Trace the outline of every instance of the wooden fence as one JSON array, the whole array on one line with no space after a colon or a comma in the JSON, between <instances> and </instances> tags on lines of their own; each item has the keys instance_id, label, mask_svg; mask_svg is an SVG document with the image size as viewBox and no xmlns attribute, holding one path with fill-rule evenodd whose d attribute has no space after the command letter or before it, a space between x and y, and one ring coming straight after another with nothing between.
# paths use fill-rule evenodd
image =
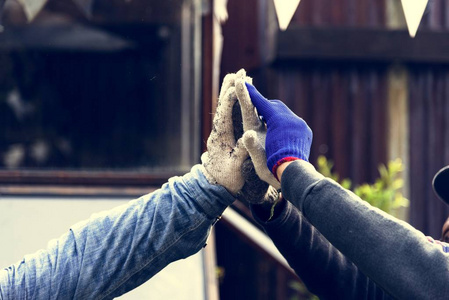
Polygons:
<instances>
[{"instance_id":1,"label":"wooden fence","mask_svg":"<svg viewBox=\"0 0 449 300\"><path fill-rule=\"evenodd\" d=\"M349 177L355 183L372 182L378 175L377 166L393 158L387 148L392 143L389 125L397 112L390 111L391 93L390 70L398 64L407 71L404 93L408 95L406 110L397 114L406 114L408 138L404 139L409 191L411 224L426 234L439 238L442 224L449 214L449 209L434 196L431 185L432 177L438 169L449 163L449 105L446 97L449 90L449 53L442 43L448 40L449 16L449 4L442 0L431 1L415 40L408 37L399 0L390 1L324 0L302 0L287 32L280 33L272 29L277 25L273 13L272 0L246 0L244 5L260 13L249 16L237 12L244 10L238 0L229 0L230 17L223 30L225 41L223 54L222 73L234 72L241 67L246 67L255 78L256 85L267 97L281 99L308 122L314 132L311 161L315 162L318 155L324 154L335 162L335 170L343 177Z\"/></svg>"}]
</instances>

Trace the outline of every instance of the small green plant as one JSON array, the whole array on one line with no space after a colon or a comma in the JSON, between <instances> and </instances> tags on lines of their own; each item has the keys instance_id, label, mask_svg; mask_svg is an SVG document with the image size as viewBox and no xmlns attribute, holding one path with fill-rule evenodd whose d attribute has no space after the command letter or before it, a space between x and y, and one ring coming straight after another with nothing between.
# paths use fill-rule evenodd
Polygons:
<instances>
[{"instance_id":1,"label":"small green plant","mask_svg":"<svg viewBox=\"0 0 449 300\"><path fill-rule=\"evenodd\" d=\"M295 281L291 280L288 285L291 289L295 291L295 295L291 296L289 300L320 300L317 296L310 293L302 282L298 281Z\"/></svg>"},{"instance_id":2,"label":"small green plant","mask_svg":"<svg viewBox=\"0 0 449 300\"><path fill-rule=\"evenodd\" d=\"M378 169L381 176L372 184L366 183L353 188L353 192L361 198L376 207L394 216L398 217L398 209L400 208L409 206L409 200L403 196L400 191L403 186L403 181L400 176L403 171L402 161L398 159L388 162L387 166L381 164ZM333 162L323 156L319 156L317 163L317 168L320 173L340 183L345 189L351 189L353 183L348 179L340 179L338 174L332 172Z\"/></svg>"}]
</instances>

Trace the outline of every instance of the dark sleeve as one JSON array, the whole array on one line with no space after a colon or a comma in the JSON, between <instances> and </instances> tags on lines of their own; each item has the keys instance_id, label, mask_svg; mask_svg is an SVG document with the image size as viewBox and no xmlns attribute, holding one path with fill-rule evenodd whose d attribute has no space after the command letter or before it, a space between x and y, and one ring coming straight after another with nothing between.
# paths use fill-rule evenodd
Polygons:
<instances>
[{"instance_id":1,"label":"dark sleeve","mask_svg":"<svg viewBox=\"0 0 449 300\"><path fill-rule=\"evenodd\" d=\"M321 233L309 223L305 217L292 205L284 200L284 206L279 214L274 220L267 222L262 221L264 213L261 206L255 205L251 207L255 220L261 225L290 265L305 284L309 290L321 299L392 299L372 281L359 271L357 267L327 241Z\"/></svg>"},{"instance_id":2,"label":"dark sleeve","mask_svg":"<svg viewBox=\"0 0 449 300\"><path fill-rule=\"evenodd\" d=\"M449 254L442 251L441 246L430 243L423 234L405 222L399 220L376 208L371 206L353 193L343 188L334 181L326 178L317 172L311 164L303 161L297 161L290 164L285 170L282 176L282 189L284 197L300 210L310 223L316 228L342 253L356 265L360 270L392 296L398 299L448 299L449 291Z\"/></svg>"}]
</instances>

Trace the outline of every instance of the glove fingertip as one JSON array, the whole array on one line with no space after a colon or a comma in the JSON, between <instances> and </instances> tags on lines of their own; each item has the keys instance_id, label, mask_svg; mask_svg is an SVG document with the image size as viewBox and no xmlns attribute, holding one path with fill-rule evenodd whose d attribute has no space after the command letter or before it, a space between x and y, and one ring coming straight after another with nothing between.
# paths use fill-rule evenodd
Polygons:
<instances>
[{"instance_id":1,"label":"glove fingertip","mask_svg":"<svg viewBox=\"0 0 449 300\"><path fill-rule=\"evenodd\" d=\"M246 88L247 86L248 93L252 102L259 112L259 113L263 115L266 111L269 106L266 105L271 103L252 85L247 82L245 82Z\"/></svg>"},{"instance_id":2,"label":"glove fingertip","mask_svg":"<svg viewBox=\"0 0 449 300\"><path fill-rule=\"evenodd\" d=\"M247 149L252 148L254 148L256 143L257 135L255 131L251 130L246 132L245 132L243 136L243 141L244 145Z\"/></svg>"},{"instance_id":3,"label":"glove fingertip","mask_svg":"<svg viewBox=\"0 0 449 300\"><path fill-rule=\"evenodd\" d=\"M243 68L239 70L236 74L237 79L244 78L246 77L246 73L245 68L244 70Z\"/></svg>"}]
</instances>

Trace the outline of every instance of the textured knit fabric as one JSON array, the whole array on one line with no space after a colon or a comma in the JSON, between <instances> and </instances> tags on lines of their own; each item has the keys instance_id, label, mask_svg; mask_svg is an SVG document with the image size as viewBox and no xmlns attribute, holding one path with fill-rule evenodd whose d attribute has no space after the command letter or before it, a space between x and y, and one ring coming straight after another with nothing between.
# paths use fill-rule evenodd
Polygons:
<instances>
[{"instance_id":1,"label":"textured knit fabric","mask_svg":"<svg viewBox=\"0 0 449 300\"><path fill-rule=\"evenodd\" d=\"M282 159L288 157L293 157L308 161L309 157L312 140L312 132L305 121L294 114L285 104L278 100L268 100L259 93L253 85L246 83L247 88L252 101L257 110L259 115L263 117L267 125L266 146L267 168L275 174L276 170L272 168Z\"/></svg>"},{"instance_id":2,"label":"textured knit fabric","mask_svg":"<svg viewBox=\"0 0 449 300\"><path fill-rule=\"evenodd\" d=\"M380 299L393 299L366 276L348 259L323 237L291 203L285 201L284 207L277 217L268 222L264 222L260 217L260 213L255 205L251 207L255 220L261 225L290 265L305 284L309 290L321 299L343 299L347 300Z\"/></svg>"},{"instance_id":3,"label":"textured knit fabric","mask_svg":"<svg viewBox=\"0 0 449 300\"><path fill-rule=\"evenodd\" d=\"M247 88L246 83L250 83L251 81L244 78L237 78L235 84L237 97L240 105L243 122L243 130L244 128L243 141L245 147L248 151L255 168L256 172L260 179L266 182L278 190L280 189L280 183L267 167L267 158L265 150L265 143L267 130L265 124L260 119L256 112Z\"/></svg>"},{"instance_id":4,"label":"textured knit fabric","mask_svg":"<svg viewBox=\"0 0 449 300\"><path fill-rule=\"evenodd\" d=\"M443 251L441 245L429 242L423 234L408 224L372 207L352 193L344 189L335 182L322 176L309 163L302 161L295 161L286 168L282 176L282 189L284 197L296 206L311 223L315 227L341 252L349 259L366 275L388 293L398 299L449 299L449 254Z\"/></svg>"},{"instance_id":5,"label":"textured knit fabric","mask_svg":"<svg viewBox=\"0 0 449 300\"><path fill-rule=\"evenodd\" d=\"M228 74L224 78L219 97L217 109L214 118L211 132L207 142L207 151L201 156L201 160L206 172L205 175L210 183L222 185L235 196L242 189L245 180L240 171L243 163L249 156L242 139L234 137L233 112L234 105L237 101L235 90L235 80L236 74Z\"/></svg>"},{"instance_id":6,"label":"textured knit fabric","mask_svg":"<svg viewBox=\"0 0 449 300\"><path fill-rule=\"evenodd\" d=\"M195 166L191 172L181 177L172 178L158 190L114 209L94 215L89 219L75 225L65 234L59 238L50 242L47 249L26 256L18 263L0 271L0 299L6 300L13 299L113 299L133 289L148 280L171 262L190 256L199 251L204 245L210 229L215 220L234 199L223 187L209 184L202 172L201 166Z\"/></svg>"}]
</instances>

